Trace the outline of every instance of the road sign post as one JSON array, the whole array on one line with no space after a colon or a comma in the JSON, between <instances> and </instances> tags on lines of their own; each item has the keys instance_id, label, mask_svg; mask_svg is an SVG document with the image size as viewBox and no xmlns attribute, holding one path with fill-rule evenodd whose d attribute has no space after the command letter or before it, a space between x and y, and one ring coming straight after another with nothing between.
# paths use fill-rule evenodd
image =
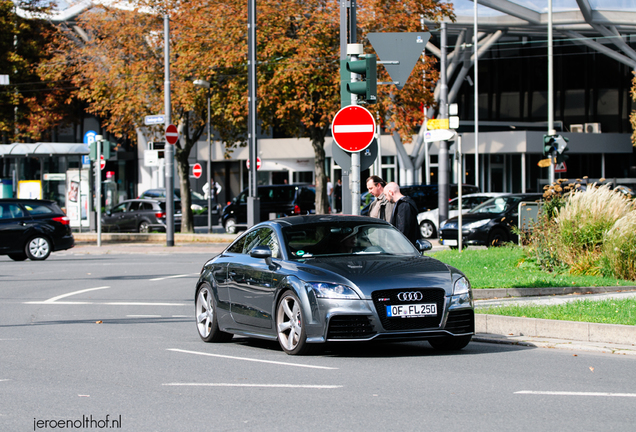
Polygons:
<instances>
[{"instance_id":1,"label":"road sign post","mask_svg":"<svg viewBox=\"0 0 636 432\"><path fill-rule=\"evenodd\" d=\"M166 245L170 247L174 246L174 178L173 174L174 168L174 149L173 145L176 144L179 139L179 135L178 130L175 125L169 124L165 130L165 138L168 145L165 152L166 158L166 241Z\"/></svg>"}]
</instances>

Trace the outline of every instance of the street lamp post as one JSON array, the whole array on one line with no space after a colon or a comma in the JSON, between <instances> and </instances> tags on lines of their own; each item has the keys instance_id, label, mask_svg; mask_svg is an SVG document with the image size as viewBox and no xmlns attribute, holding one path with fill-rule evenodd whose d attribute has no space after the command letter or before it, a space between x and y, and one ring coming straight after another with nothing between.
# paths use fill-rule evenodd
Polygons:
<instances>
[{"instance_id":1,"label":"street lamp post","mask_svg":"<svg viewBox=\"0 0 636 432\"><path fill-rule=\"evenodd\" d=\"M208 234L212 233L211 232L211 196L213 192L213 186L211 183L211 131L210 108L210 83L205 80L198 79L193 82L194 86L203 87L208 90L207 95L207 156L208 154L207 163L207 176L208 192L207 196L208 218Z\"/></svg>"}]
</instances>

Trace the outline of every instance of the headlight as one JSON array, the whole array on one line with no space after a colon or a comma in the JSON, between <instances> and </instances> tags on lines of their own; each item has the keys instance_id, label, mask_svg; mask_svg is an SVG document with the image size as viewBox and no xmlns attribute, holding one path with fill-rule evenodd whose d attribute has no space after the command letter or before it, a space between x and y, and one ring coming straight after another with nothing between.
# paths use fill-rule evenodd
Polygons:
<instances>
[{"instance_id":1,"label":"headlight","mask_svg":"<svg viewBox=\"0 0 636 432\"><path fill-rule=\"evenodd\" d=\"M360 299L357 293L351 288L345 285L328 283L318 282L313 282L311 283L307 283L315 293L317 298L342 299Z\"/></svg>"},{"instance_id":2,"label":"headlight","mask_svg":"<svg viewBox=\"0 0 636 432\"><path fill-rule=\"evenodd\" d=\"M463 229L473 229L481 227L489 223L490 221L490 219L483 219L481 220L469 223L465 225L463 225Z\"/></svg>"},{"instance_id":3,"label":"headlight","mask_svg":"<svg viewBox=\"0 0 636 432\"><path fill-rule=\"evenodd\" d=\"M468 280L464 277L461 277L455 282L453 290L453 295L457 295L466 294L470 291L470 284Z\"/></svg>"}]
</instances>

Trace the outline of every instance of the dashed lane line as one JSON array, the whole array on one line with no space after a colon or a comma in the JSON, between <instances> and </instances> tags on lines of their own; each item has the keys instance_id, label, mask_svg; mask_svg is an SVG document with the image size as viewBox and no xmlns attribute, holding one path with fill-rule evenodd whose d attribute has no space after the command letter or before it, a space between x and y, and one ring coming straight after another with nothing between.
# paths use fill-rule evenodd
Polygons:
<instances>
[{"instance_id":1,"label":"dashed lane line","mask_svg":"<svg viewBox=\"0 0 636 432\"><path fill-rule=\"evenodd\" d=\"M313 389L333 389L342 388L342 385L305 385L283 384L268 384L224 383L165 383L161 386L182 386L205 387L244 387L253 388L257 387L262 388L290 388Z\"/></svg>"},{"instance_id":2,"label":"dashed lane line","mask_svg":"<svg viewBox=\"0 0 636 432\"><path fill-rule=\"evenodd\" d=\"M208 353L192 351L177 349L168 349L168 351L178 352L182 353L198 355L230 359L263 363L273 364L285 366L298 367L318 369L329 370L336 370L339 368L321 366L300 364L274 361L241 357L240 357L217 354Z\"/></svg>"},{"instance_id":3,"label":"dashed lane line","mask_svg":"<svg viewBox=\"0 0 636 432\"><path fill-rule=\"evenodd\" d=\"M543 395L566 396L582 396L605 397L636 397L636 393L617 393L595 392L579 392L557 391L519 391L514 394L537 395Z\"/></svg>"}]
</instances>

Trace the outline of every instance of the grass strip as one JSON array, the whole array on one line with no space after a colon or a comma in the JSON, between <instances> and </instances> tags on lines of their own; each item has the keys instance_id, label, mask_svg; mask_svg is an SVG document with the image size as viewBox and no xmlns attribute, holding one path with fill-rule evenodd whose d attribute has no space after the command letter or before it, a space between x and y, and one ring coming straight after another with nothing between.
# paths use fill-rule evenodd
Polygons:
<instances>
[{"instance_id":1,"label":"grass strip","mask_svg":"<svg viewBox=\"0 0 636 432\"><path fill-rule=\"evenodd\" d=\"M535 260L527 257L522 247L516 246L507 246L498 248L476 249L466 249L460 253L458 250L446 250L429 254L431 256L464 272L470 281L473 289L488 288L533 288L574 286L579 287L614 286L634 286L636 282L600 276L572 275L568 273L550 273L542 270Z\"/></svg>"},{"instance_id":2,"label":"grass strip","mask_svg":"<svg viewBox=\"0 0 636 432\"><path fill-rule=\"evenodd\" d=\"M602 301L582 300L556 305L545 306L537 305L511 305L498 307L480 308L476 309L476 313L532 318L583 322L628 325L636 325L636 299L607 299Z\"/></svg>"}]
</instances>

